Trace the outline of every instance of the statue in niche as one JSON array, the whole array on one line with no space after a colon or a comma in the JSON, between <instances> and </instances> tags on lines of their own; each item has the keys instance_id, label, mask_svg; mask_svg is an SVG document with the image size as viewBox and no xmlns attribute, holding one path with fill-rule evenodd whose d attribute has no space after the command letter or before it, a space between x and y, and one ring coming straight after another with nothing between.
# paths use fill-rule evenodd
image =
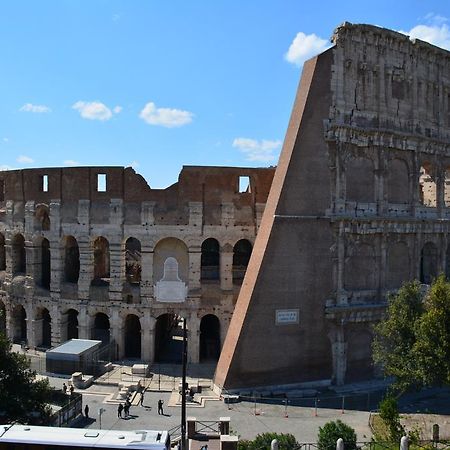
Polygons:
<instances>
[{"instance_id":1,"label":"statue in niche","mask_svg":"<svg viewBox=\"0 0 450 450\"><path fill-rule=\"evenodd\" d=\"M173 257L168 257L164 263L164 274L162 279L156 283L155 290L155 300L162 302L183 302L186 300L188 288L184 282L179 278L178 271L178 261Z\"/></svg>"}]
</instances>

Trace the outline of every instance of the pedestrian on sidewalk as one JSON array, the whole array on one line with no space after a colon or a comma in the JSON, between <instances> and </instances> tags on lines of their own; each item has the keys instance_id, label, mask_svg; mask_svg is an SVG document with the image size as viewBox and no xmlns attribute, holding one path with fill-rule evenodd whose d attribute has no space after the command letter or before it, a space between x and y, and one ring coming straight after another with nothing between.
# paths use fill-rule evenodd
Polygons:
<instances>
[{"instance_id":1,"label":"pedestrian on sidewalk","mask_svg":"<svg viewBox=\"0 0 450 450\"><path fill-rule=\"evenodd\" d=\"M145 390L143 390L140 394L140 398L139 402L140 406L143 406L144 396Z\"/></svg>"},{"instance_id":2,"label":"pedestrian on sidewalk","mask_svg":"<svg viewBox=\"0 0 450 450\"><path fill-rule=\"evenodd\" d=\"M72 395L74 391L74 386L75 385L71 384L69 389L70 393L70 395Z\"/></svg>"},{"instance_id":3,"label":"pedestrian on sidewalk","mask_svg":"<svg viewBox=\"0 0 450 450\"><path fill-rule=\"evenodd\" d=\"M88 418L89 418L89 407L86 403L85 409L84 407L85 417Z\"/></svg>"},{"instance_id":4,"label":"pedestrian on sidewalk","mask_svg":"<svg viewBox=\"0 0 450 450\"><path fill-rule=\"evenodd\" d=\"M159 399L158 402L158 414L160 415L164 415L163 408L163 403L164 403L162 399Z\"/></svg>"},{"instance_id":5,"label":"pedestrian on sidewalk","mask_svg":"<svg viewBox=\"0 0 450 450\"><path fill-rule=\"evenodd\" d=\"M66 394L67 392L67 386L65 382L64 381L62 388L63 393Z\"/></svg>"},{"instance_id":6,"label":"pedestrian on sidewalk","mask_svg":"<svg viewBox=\"0 0 450 450\"><path fill-rule=\"evenodd\" d=\"M122 412L124 408L123 404L121 403L120 403L117 410L118 418L122 418Z\"/></svg>"},{"instance_id":7,"label":"pedestrian on sidewalk","mask_svg":"<svg viewBox=\"0 0 450 450\"><path fill-rule=\"evenodd\" d=\"M130 416L129 415L129 412L131 404L129 400L130 399L126 399L124 408L125 416L126 417Z\"/></svg>"}]
</instances>

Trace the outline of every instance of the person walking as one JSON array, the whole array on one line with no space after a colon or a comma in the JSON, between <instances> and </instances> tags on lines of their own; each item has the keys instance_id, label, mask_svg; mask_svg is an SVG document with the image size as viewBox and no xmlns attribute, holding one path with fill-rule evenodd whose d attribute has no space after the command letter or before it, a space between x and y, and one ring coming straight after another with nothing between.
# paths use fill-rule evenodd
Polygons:
<instances>
[{"instance_id":1,"label":"person walking","mask_svg":"<svg viewBox=\"0 0 450 450\"><path fill-rule=\"evenodd\" d=\"M159 399L158 402L158 414L160 415L164 415L163 408L163 403L164 403L162 399Z\"/></svg>"},{"instance_id":2,"label":"person walking","mask_svg":"<svg viewBox=\"0 0 450 450\"><path fill-rule=\"evenodd\" d=\"M62 388L63 393L66 394L67 394L67 386L65 382L64 381Z\"/></svg>"},{"instance_id":3,"label":"person walking","mask_svg":"<svg viewBox=\"0 0 450 450\"><path fill-rule=\"evenodd\" d=\"M117 410L118 418L122 418L122 412L124 408L123 404L121 403L120 403Z\"/></svg>"},{"instance_id":4,"label":"person walking","mask_svg":"<svg viewBox=\"0 0 450 450\"><path fill-rule=\"evenodd\" d=\"M129 416L129 412L131 404L129 400L127 399L125 402L124 410L125 414L125 417L128 417Z\"/></svg>"},{"instance_id":5,"label":"person walking","mask_svg":"<svg viewBox=\"0 0 450 450\"><path fill-rule=\"evenodd\" d=\"M70 395L72 395L74 391L74 387L73 384L71 384L69 389L70 393Z\"/></svg>"},{"instance_id":6,"label":"person walking","mask_svg":"<svg viewBox=\"0 0 450 450\"><path fill-rule=\"evenodd\" d=\"M144 396L145 390L140 393L140 398L139 402L140 406L143 406Z\"/></svg>"},{"instance_id":7,"label":"person walking","mask_svg":"<svg viewBox=\"0 0 450 450\"><path fill-rule=\"evenodd\" d=\"M86 403L85 409L84 407L85 417L88 418L89 418L89 407Z\"/></svg>"}]
</instances>

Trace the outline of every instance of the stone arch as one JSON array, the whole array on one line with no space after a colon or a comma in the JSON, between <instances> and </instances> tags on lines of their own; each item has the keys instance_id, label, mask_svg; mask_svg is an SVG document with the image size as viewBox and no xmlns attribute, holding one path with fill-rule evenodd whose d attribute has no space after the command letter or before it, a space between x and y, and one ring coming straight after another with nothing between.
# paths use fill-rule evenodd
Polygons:
<instances>
[{"instance_id":1,"label":"stone arch","mask_svg":"<svg viewBox=\"0 0 450 450\"><path fill-rule=\"evenodd\" d=\"M34 215L35 219L35 229L39 231L49 231L50 229L50 216L49 209L48 205L44 204L40 204L36 206Z\"/></svg>"},{"instance_id":2,"label":"stone arch","mask_svg":"<svg viewBox=\"0 0 450 450\"><path fill-rule=\"evenodd\" d=\"M162 279L164 274L164 264L167 258L171 257L175 258L178 264L178 273L179 277L183 282L187 283L189 279L189 255L187 246L184 242L176 238L166 238L159 241L156 245L154 249L153 279L156 282Z\"/></svg>"},{"instance_id":3,"label":"stone arch","mask_svg":"<svg viewBox=\"0 0 450 450\"><path fill-rule=\"evenodd\" d=\"M26 272L26 259L25 240L22 234L17 234L12 238L11 245L12 272L13 276L21 274L24 275Z\"/></svg>"},{"instance_id":4,"label":"stone arch","mask_svg":"<svg viewBox=\"0 0 450 450\"><path fill-rule=\"evenodd\" d=\"M44 307L37 309L36 318L36 322L37 324L35 332L36 332L36 343L38 347L51 348L51 336L52 330L51 317L48 309Z\"/></svg>"},{"instance_id":5,"label":"stone arch","mask_svg":"<svg viewBox=\"0 0 450 450\"><path fill-rule=\"evenodd\" d=\"M366 243L356 243L353 248L347 248L348 254L346 260L344 281L345 289L350 291L355 290L372 290L377 288L376 269L376 260L374 248L370 245Z\"/></svg>"},{"instance_id":6,"label":"stone arch","mask_svg":"<svg viewBox=\"0 0 450 450\"><path fill-rule=\"evenodd\" d=\"M182 341L173 339L174 335L178 334L180 330L178 324L179 320L178 316L173 313L166 313L159 316L156 321L155 328L155 362L162 363L173 363L177 364L181 363Z\"/></svg>"},{"instance_id":7,"label":"stone arch","mask_svg":"<svg viewBox=\"0 0 450 450\"><path fill-rule=\"evenodd\" d=\"M6 308L5 304L1 299L0 301L0 333L6 335Z\"/></svg>"},{"instance_id":8,"label":"stone arch","mask_svg":"<svg viewBox=\"0 0 450 450\"><path fill-rule=\"evenodd\" d=\"M361 157L355 157L348 160L345 171L346 175L346 198L348 201L361 202L375 202L375 191L374 168L373 161L369 158L359 156Z\"/></svg>"},{"instance_id":9,"label":"stone arch","mask_svg":"<svg viewBox=\"0 0 450 450\"><path fill-rule=\"evenodd\" d=\"M141 326L140 322L139 317L134 314L127 314L125 321L125 356L129 358L136 358L141 359Z\"/></svg>"},{"instance_id":10,"label":"stone arch","mask_svg":"<svg viewBox=\"0 0 450 450\"><path fill-rule=\"evenodd\" d=\"M131 237L126 240L125 246L125 264L126 280L130 283L137 284L141 282L141 272L142 268L141 255L141 243L137 238Z\"/></svg>"},{"instance_id":11,"label":"stone arch","mask_svg":"<svg viewBox=\"0 0 450 450\"><path fill-rule=\"evenodd\" d=\"M6 259L5 242L5 238L3 234L1 232L0 235L0 271L2 271L6 270Z\"/></svg>"},{"instance_id":12,"label":"stone arch","mask_svg":"<svg viewBox=\"0 0 450 450\"><path fill-rule=\"evenodd\" d=\"M70 235L69 235L63 238L64 252L64 267L63 278L64 282L71 283L78 283L79 278L80 266L80 257L79 248L76 238Z\"/></svg>"},{"instance_id":13,"label":"stone arch","mask_svg":"<svg viewBox=\"0 0 450 450\"><path fill-rule=\"evenodd\" d=\"M374 371L373 370L372 347L372 336L370 331L357 328L350 331L347 336L347 359L346 382L352 382L366 380L373 378Z\"/></svg>"},{"instance_id":14,"label":"stone arch","mask_svg":"<svg viewBox=\"0 0 450 450\"><path fill-rule=\"evenodd\" d=\"M394 242L389 244L387 251L387 262L386 285L387 289L393 289L400 288L404 283L410 279L410 260L408 247L405 242Z\"/></svg>"},{"instance_id":15,"label":"stone arch","mask_svg":"<svg viewBox=\"0 0 450 450\"><path fill-rule=\"evenodd\" d=\"M424 244L421 252L420 271L420 281L424 284L431 284L432 280L438 275L438 249L436 245L432 242L428 242Z\"/></svg>"},{"instance_id":16,"label":"stone arch","mask_svg":"<svg viewBox=\"0 0 450 450\"><path fill-rule=\"evenodd\" d=\"M232 270L233 276L233 284L240 284L244 278L250 258L252 251L252 244L246 239L241 239L234 245L233 252L233 266Z\"/></svg>"},{"instance_id":17,"label":"stone arch","mask_svg":"<svg viewBox=\"0 0 450 450\"><path fill-rule=\"evenodd\" d=\"M389 203L401 204L410 203L409 184L409 175L407 163L401 159L396 158L389 161L388 165L387 182L387 195Z\"/></svg>"},{"instance_id":18,"label":"stone arch","mask_svg":"<svg viewBox=\"0 0 450 450\"><path fill-rule=\"evenodd\" d=\"M105 313L99 312L94 315L94 324L93 328L91 332L92 339L102 341L103 345L110 343L110 324L109 317Z\"/></svg>"},{"instance_id":19,"label":"stone arch","mask_svg":"<svg viewBox=\"0 0 450 450\"><path fill-rule=\"evenodd\" d=\"M19 304L14 307L11 312L11 322L13 341L16 343L27 342L27 316L25 308Z\"/></svg>"},{"instance_id":20,"label":"stone arch","mask_svg":"<svg viewBox=\"0 0 450 450\"><path fill-rule=\"evenodd\" d=\"M94 239L93 243L94 263L94 278L92 284L100 285L109 283L110 273L110 258L109 241L102 236L99 236Z\"/></svg>"},{"instance_id":21,"label":"stone arch","mask_svg":"<svg viewBox=\"0 0 450 450\"><path fill-rule=\"evenodd\" d=\"M209 361L217 361L219 357L221 348L220 331L220 322L217 316L212 314L207 314L201 319L200 326L200 362Z\"/></svg>"},{"instance_id":22,"label":"stone arch","mask_svg":"<svg viewBox=\"0 0 450 450\"><path fill-rule=\"evenodd\" d=\"M66 327L67 335L67 340L74 339L78 339L79 335L78 324L79 326L78 319L78 311L74 309L69 309L67 312L67 329Z\"/></svg>"},{"instance_id":23,"label":"stone arch","mask_svg":"<svg viewBox=\"0 0 450 450\"><path fill-rule=\"evenodd\" d=\"M433 165L429 162L423 162L420 168L419 173L419 201L422 205L430 207L437 207L437 191L436 182L434 176L434 169Z\"/></svg>"},{"instance_id":24,"label":"stone arch","mask_svg":"<svg viewBox=\"0 0 450 450\"><path fill-rule=\"evenodd\" d=\"M220 280L220 247L219 242L213 238L209 238L202 242L201 251L201 280L203 281Z\"/></svg>"}]
</instances>

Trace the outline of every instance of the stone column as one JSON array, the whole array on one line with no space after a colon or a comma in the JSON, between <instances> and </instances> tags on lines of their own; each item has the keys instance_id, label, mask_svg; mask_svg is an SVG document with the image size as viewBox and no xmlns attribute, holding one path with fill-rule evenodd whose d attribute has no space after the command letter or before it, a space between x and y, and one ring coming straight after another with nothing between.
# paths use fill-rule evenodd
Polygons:
<instances>
[{"instance_id":1,"label":"stone column","mask_svg":"<svg viewBox=\"0 0 450 450\"><path fill-rule=\"evenodd\" d=\"M144 313L144 316L141 320L141 324L142 328L141 333L141 357L145 362L149 364L153 364L154 360L155 332L156 319L151 316L150 310L146 310Z\"/></svg>"},{"instance_id":2,"label":"stone column","mask_svg":"<svg viewBox=\"0 0 450 450\"><path fill-rule=\"evenodd\" d=\"M90 295L90 285L93 278L94 265L93 262L93 252L89 236L82 234L78 239L79 254L80 266L79 278L78 283L78 296L80 300L88 300Z\"/></svg>"},{"instance_id":3,"label":"stone column","mask_svg":"<svg viewBox=\"0 0 450 450\"><path fill-rule=\"evenodd\" d=\"M186 316L187 320L188 338L188 362L195 364L199 362L200 334L200 320L198 317L196 312L192 312Z\"/></svg>"},{"instance_id":4,"label":"stone column","mask_svg":"<svg viewBox=\"0 0 450 450\"><path fill-rule=\"evenodd\" d=\"M334 326L332 330L329 335L329 337L332 343L333 374L332 378L334 383L339 386L345 384L345 377L347 365L347 342L345 342L344 329L344 324L342 323L339 325Z\"/></svg>"},{"instance_id":5,"label":"stone column","mask_svg":"<svg viewBox=\"0 0 450 450\"><path fill-rule=\"evenodd\" d=\"M445 217L445 171L440 166L437 170L435 179L436 185L436 204L438 213L438 217Z\"/></svg>"},{"instance_id":6,"label":"stone column","mask_svg":"<svg viewBox=\"0 0 450 450\"><path fill-rule=\"evenodd\" d=\"M122 319L119 314L119 310L116 306L115 308L111 308L110 323L110 335L112 339L116 342L117 348L117 358L122 359L124 355L124 349L125 351L124 342L124 332L123 323Z\"/></svg>"},{"instance_id":7,"label":"stone column","mask_svg":"<svg viewBox=\"0 0 450 450\"><path fill-rule=\"evenodd\" d=\"M14 324L14 320L12 316L13 312L13 306L8 302L6 302L5 309L5 314L6 334L8 338L11 342L13 342L15 337L15 332L16 330Z\"/></svg>"},{"instance_id":8,"label":"stone column","mask_svg":"<svg viewBox=\"0 0 450 450\"><path fill-rule=\"evenodd\" d=\"M4 279L5 285L8 285L12 280L13 275L12 274L12 265L13 261L12 254L12 248L11 243L12 238L9 234L9 233L5 235L5 256L6 262L5 281Z\"/></svg>"},{"instance_id":9,"label":"stone column","mask_svg":"<svg viewBox=\"0 0 450 450\"><path fill-rule=\"evenodd\" d=\"M79 307L79 313L77 318L78 320L78 335L80 339L91 339L91 322L90 324L91 319L89 315L88 314L87 308L84 304Z\"/></svg>"},{"instance_id":10,"label":"stone column","mask_svg":"<svg viewBox=\"0 0 450 450\"><path fill-rule=\"evenodd\" d=\"M57 304L53 304L51 310L49 311L51 315L51 346L53 347L58 345L62 343L61 338L61 312L59 307Z\"/></svg>"},{"instance_id":11,"label":"stone column","mask_svg":"<svg viewBox=\"0 0 450 450\"><path fill-rule=\"evenodd\" d=\"M24 211L25 219L25 228L24 230L26 234L32 234L34 231L34 226L35 220L34 216L35 210L35 202L33 201L27 201L25 204L25 213Z\"/></svg>"},{"instance_id":12,"label":"stone column","mask_svg":"<svg viewBox=\"0 0 450 450\"><path fill-rule=\"evenodd\" d=\"M26 275L25 284L26 290L28 295L32 296L35 291L35 284L39 281L41 272L40 250L39 246L35 246L33 242L26 239L25 242L26 264Z\"/></svg>"},{"instance_id":13,"label":"stone column","mask_svg":"<svg viewBox=\"0 0 450 450\"><path fill-rule=\"evenodd\" d=\"M386 288L386 280L387 258L387 234L383 233L380 240L380 254L378 268L379 266L379 296Z\"/></svg>"},{"instance_id":14,"label":"stone column","mask_svg":"<svg viewBox=\"0 0 450 450\"><path fill-rule=\"evenodd\" d=\"M189 279L188 283L189 291L194 291L200 289L201 283L200 285L201 265L201 248L197 246L191 246L189 249Z\"/></svg>"},{"instance_id":15,"label":"stone column","mask_svg":"<svg viewBox=\"0 0 450 450\"><path fill-rule=\"evenodd\" d=\"M67 330L68 322L68 315L66 311L66 313L62 313L60 309L59 314L59 328L60 340L62 344L68 340L68 334ZM79 314L78 317L79 319Z\"/></svg>"},{"instance_id":16,"label":"stone column","mask_svg":"<svg viewBox=\"0 0 450 450\"><path fill-rule=\"evenodd\" d=\"M348 301L347 294L345 290L344 282L345 270L345 241L344 226L344 222L339 222L339 227L337 239L337 296L336 300L338 306L347 305Z\"/></svg>"},{"instance_id":17,"label":"stone column","mask_svg":"<svg viewBox=\"0 0 450 450\"><path fill-rule=\"evenodd\" d=\"M220 286L222 290L233 290L233 277L232 273L233 261L233 248L228 243L220 249Z\"/></svg>"},{"instance_id":18,"label":"stone column","mask_svg":"<svg viewBox=\"0 0 450 450\"><path fill-rule=\"evenodd\" d=\"M51 276L50 287L51 295L52 299L57 301L60 297L61 293L61 284L63 276L64 250L64 248L61 243L60 239L56 238L50 242L50 260Z\"/></svg>"},{"instance_id":19,"label":"stone column","mask_svg":"<svg viewBox=\"0 0 450 450\"><path fill-rule=\"evenodd\" d=\"M110 275L109 296L111 301L122 302L122 286L123 282L122 269L122 260L124 256L122 248L122 243L117 241L109 243L110 261Z\"/></svg>"},{"instance_id":20,"label":"stone column","mask_svg":"<svg viewBox=\"0 0 450 450\"><path fill-rule=\"evenodd\" d=\"M143 245L141 249L141 284L140 282L141 290L141 296L145 298L148 302L153 295L153 287L154 283L153 276L153 260L154 256L153 247Z\"/></svg>"}]
</instances>

